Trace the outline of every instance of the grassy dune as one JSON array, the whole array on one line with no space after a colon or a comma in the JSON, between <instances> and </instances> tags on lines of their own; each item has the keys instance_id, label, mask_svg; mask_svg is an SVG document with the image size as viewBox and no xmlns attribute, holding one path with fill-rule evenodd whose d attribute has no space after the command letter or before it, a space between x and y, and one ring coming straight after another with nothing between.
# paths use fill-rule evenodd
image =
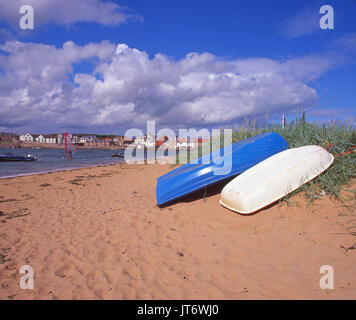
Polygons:
<instances>
[{"instance_id":1,"label":"grassy dune","mask_svg":"<svg viewBox=\"0 0 356 320\"><path fill-rule=\"evenodd\" d=\"M356 176L356 153L352 152L344 155L344 153L351 149L356 143L356 131L352 129L351 122L340 123L333 121L319 125L311 123L307 123L303 117L292 122L282 129L281 125L268 125L263 128L257 128L246 120L244 125L240 129L233 132L233 143L266 132L274 132L278 133L285 138L291 148L294 148L307 145L318 145L326 149L335 156L335 161L329 169L314 180L306 184L288 196L283 199L286 200L292 195L298 192L304 192L309 201L319 198L322 193L343 201L340 195L341 189L348 184L351 179ZM348 190L351 192L356 196L356 190Z\"/></svg>"},{"instance_id":2,"label":"grassy dune","mask_svg":"<svg viewBox=\"0 0 356 320\"><path fill-rule=\"evenodd\" d=\"M269 124L262 127L257 127L256 122L252 122L246 119L244 123L240 128L233 130L232 139L233 143L267 132L276 132L285 138L291 148L294 148L307 145L318 145L326 149L335 156L335 160L331 167L322 174L312 181L306 184L283 199L287 201L290 196L301 191L304 192L309 202L311 202L323 195L328 195L343 202L340 191L346 187L350 180L356 176L356 152L344 154L356 144L356 130L352 128L351 121L342 123L333 120L322 125L311 123L306 123L304 114L302 117L294 120L283 128L279 125L275 124ZM205 145L199 149L199 154L188 154L188 160L192 160L208 153L212 149ZM223 145L223 136L220 141L214 140L213 144ZM348 190L349 193L356 198L356 190Z\"/></svg>"}]
</instances>

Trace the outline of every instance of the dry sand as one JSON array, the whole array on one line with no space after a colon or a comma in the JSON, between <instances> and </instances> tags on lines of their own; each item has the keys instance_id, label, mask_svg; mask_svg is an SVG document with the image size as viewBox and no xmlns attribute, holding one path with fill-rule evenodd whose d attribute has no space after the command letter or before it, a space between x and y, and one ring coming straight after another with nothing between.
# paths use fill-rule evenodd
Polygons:
<instances>
[{"instance_id":1,"label":"dry sand","mask_svg":"<svg viewBox=\"0 0 356 320\"><path fill-rule=\"evenodd\" d=\"M291 206L286 203L277 204L252 216L242 216L219 206L219 188L209 189L205 203L201 198L201 194L164 208L158 208L155 203L155 185L157 177L170 170L170 166L152 165L115 165L0 180L0 299L7 299L329 299L356 299L356 250L352 250L356 237L351 234L349 227L356 223L354 194L348 192L350 210L324 196L308 209L301 195L290 199L298 204ZM335 273L334 290L322 290L318 283L322 276L319 272L321 265L332 265ZM34 268L34 290L24 290L19 288L20 266L28 264Z\"/></svg>"}]
</instances>

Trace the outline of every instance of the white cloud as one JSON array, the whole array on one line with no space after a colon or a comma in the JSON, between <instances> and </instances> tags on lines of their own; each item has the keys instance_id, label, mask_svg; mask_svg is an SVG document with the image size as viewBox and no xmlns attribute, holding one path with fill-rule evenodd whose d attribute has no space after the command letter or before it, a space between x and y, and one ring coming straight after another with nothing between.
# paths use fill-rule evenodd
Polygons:
<instances>
[{"instance_id":1,"label":"white cloud","mask_svg":"<svg viewBox=\"0 0 356 320\"><path fill-rule=\"evenodd\" d=\"M285 20L278 24L277 28L281 34L287 38L295 38L299 37L303 35L310 34L321 30L319 24L321 17L322 17L319 12L320 8L316 3L314 5L304 8Z\"/></svg>"},{"instance_id":2,"label":"white cloud","mask_svg":"<svg viewBox=\"0 0 356 320\"><path fill-rule=\"evenodd\" d=\"M130 48L125 44L115 45L108 42L92 43L82 46L67 41L61 49L48 45L10 41L0 47L8 55L0 55L0 82L0 126L6 127L29 128L85 127L118 131L120 127L144 126L146 120L156 120L160 126L205 126L227 123L244 116L255 116L294 109L298 106L308 107L316 103L317 97L316 91L307 84L309 80L316 78L333 67L333 60L317 56L310 56L281 61L263 58L240 59L227 61L220 59L209 53L190 53L182 59L177 61L159 53L152 59L143 51ZM74 73L73 65L87 60L96 65L92 73ZM68 74L72 74L73 82L68 78Z\"/></svg>"},{"instance_id":3,"label":"white cloud","mask_svg":"<svg viewBox=\"0 0 356 320\"><path fill-rule=\"evenodd\" d=\"M49 22L55 23L59 25L66 25L78 22L93 22L105 25L118 25L132 19L141 19L140 17L131 13L125 8L120 6L113 2L98 0L35 0L0 0L0 21L5 21L9 23L14 27L18 28L18 25L20 17L19 10L22 5L30 5L34 8L35 20L35 27L43 25Z\"/></svg>"}]
</instances>

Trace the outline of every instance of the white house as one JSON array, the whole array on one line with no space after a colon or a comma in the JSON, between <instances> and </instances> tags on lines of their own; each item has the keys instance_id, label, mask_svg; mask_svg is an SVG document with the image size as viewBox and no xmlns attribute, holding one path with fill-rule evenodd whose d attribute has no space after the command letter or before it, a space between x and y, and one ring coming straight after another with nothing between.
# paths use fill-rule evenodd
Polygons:
<instances>
[{"instance_id":1,"label":"white house","mask_svg":"<svg viewBox=\"0 0 356 320\"><path fill-rule=\"evenodd\" d=\"M56 138L51 137L47 137L45 140L46 143L51 144L55 144L56 142Z\"/></svg>"},{"instance_id":2,"label":"white house","mask_svg":"<svg viewBox=\"0 0 356 320\"><path fill-rule=\"evenodd\" d=\"M52 135L47 135L43 136L45 137L45 142L51 144L55 144L56 142L56 137Z\"/></svg>"},{"instance_id":3,"label":"white house","mask_svg":"<svg viewBox=\"0 0 356 320\"><path fill-rule=\"evenodd\" d=\"M143 145L145 142L145 138L144 136L142 137L136 137L134 141L134 144L137 145Z\"/></svg>"},{"instance_id":4,"label":"white house","mask_svg":"<svg viewBox=\"0 0 356 320\"><path fill-rule=\"evenodd\" d=\"M87 144L88 143L97 143L98 141L98 140L97 136L92 135L90 136L85 136Z\"/></svg>"},{"instance_id":5,"label":"white house","mask_svg":"<svg viewBox=\"0 0 356 320\"><path fill-rule=\"evenodd\" d=\"M81 143L86 143L86 138L87 137L84 136L80 137L80 138L78 142Z\"/></svg>"},{"instance_id":6,"label":"white house","mask_svg":"<svg viewBox=\"0 0 356 320\"><path fill-rule=\"evenodd\" d=\"M147 135L140 137L136 137L134 141L134 144L138 146L139 149L142 145L143 146L147 148L154 147L155 145L156 139L155 141L155 136L151 135Z\"/></svg>"},{"instance_id":7,"label":"white house","mask_svg":"<svg viewBox=\"0 0 356 320\"><path fill-rule=\"evenodd\" d=\"M147 148L154 147L155 147L156 141L156 137L153 135L148 134L146 137L146 142L145 144Z\"/></svg>"},{"instance_id":8,"label":"white house","mask_svg":"<svg viewBox=\"0 0 356 320\"><path fill-rule=\"evenodd\" d=\"M26 134L20 136L20 141L32 141L30 142L34 141L34 140L33 136L29 133L26 133Z\"/></svg>"},{"instance_id":9,"label":"white house","mask_svg":"<svg viewBox=\"0 0 356 320\"><path fill-rule=\"evenodd\" d=\"M61 133L58 133L57 136L57 143L59 144L63 144L65 141L64 142L65 134ZM73 135L69 134L69 137L72 138L72 136Z\"/></svg>"},{"instance_id":10,"label":"white house","mask_svg":"<svg viewBox=\"0 0 356 320\"><path fill-rule=\"evenodd\" d=\"M59 144L63 144L64 142L64 134L60 133L58 133L57 138L57 143Z\"/></svg>"},{"instance_id":11,"label":"white house","mask_svg":"<svg viewBox=\"0 0 356 320\"><path fill-rule=\"evenodd\" d=\"M57 143L59 144L63 144L65 141L64 142L65 134L61 133L58 133L57 136ZM74 136L70 133L69 132L69 136L71 139L73 144L78 144L76 143L80 142L80 140L78 136Z\"/></svg>"},{"instance_id":12,"label":"white house","mask_svg":"<svg viewBox=\"0 0 356 320\"><path fill-rule=\"evenodd\" d=\"M90 136L83 136L79 139L79 143L88 143L86 144L93 143L98 143L99 141L97 137L97 136L92 135Z\"/></svg>"},{"instance_id":13,"label":"white house","mask_svg":"<svg viewBox=\"0 0 356 320\"><path fill-rule=\"evenodd\" d=\"M195 148L195 146L199 144L199 139L193 139L191 138L188 142L188 139L186 138L178 138L176 144L176 148ZM206 142L205 139L204 141Z\"/></svg>"},{"instance_id":14,"label":"white house","mask_svg":"<svg viewBox=\"0 0 356 320\"><path fill-rule=\"evenodd\" d=\"M45 143L45 137L42 135L38 135L37 137L36 135L35 141L39 143Z\"/></svg>"}]
</instances>

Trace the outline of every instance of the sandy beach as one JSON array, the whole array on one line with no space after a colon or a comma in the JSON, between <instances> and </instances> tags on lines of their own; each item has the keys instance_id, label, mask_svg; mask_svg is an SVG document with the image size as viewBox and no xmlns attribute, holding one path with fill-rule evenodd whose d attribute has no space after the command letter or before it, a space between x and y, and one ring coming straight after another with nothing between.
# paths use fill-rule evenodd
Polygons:
<instances>
[{"instance_id":1,"label":"sandy beach","mask_svg":"<svg viewBox=\"0 0 356 320\"><path fill-rule=\"evenodd\" d=\"M110 166L89 168L0 180L0 299L356 299L356 252L353 248L356 238L351 232L355 217L355 199L353 193L345 191L344 196L349 208L324 196L317 200L308 208L303 197L299 194L290 199L291 203L282 202L251 216L243 216L230 211L219 205L219 187L208 189L207 199L203 200L201 194L194 195L170 206L158 208L155 202L155 190L156 178L172 169L169 165L135 165L120 164ZM322 290L318 284L322 275L319 271L322 265L333 266L335 276L334 289ZM34 290L24 290L19 287L21 275L19 271L22 265L30 265L34 271ZM355 181L347 189L355 189Z\"/></svg>"}]
</instances>

